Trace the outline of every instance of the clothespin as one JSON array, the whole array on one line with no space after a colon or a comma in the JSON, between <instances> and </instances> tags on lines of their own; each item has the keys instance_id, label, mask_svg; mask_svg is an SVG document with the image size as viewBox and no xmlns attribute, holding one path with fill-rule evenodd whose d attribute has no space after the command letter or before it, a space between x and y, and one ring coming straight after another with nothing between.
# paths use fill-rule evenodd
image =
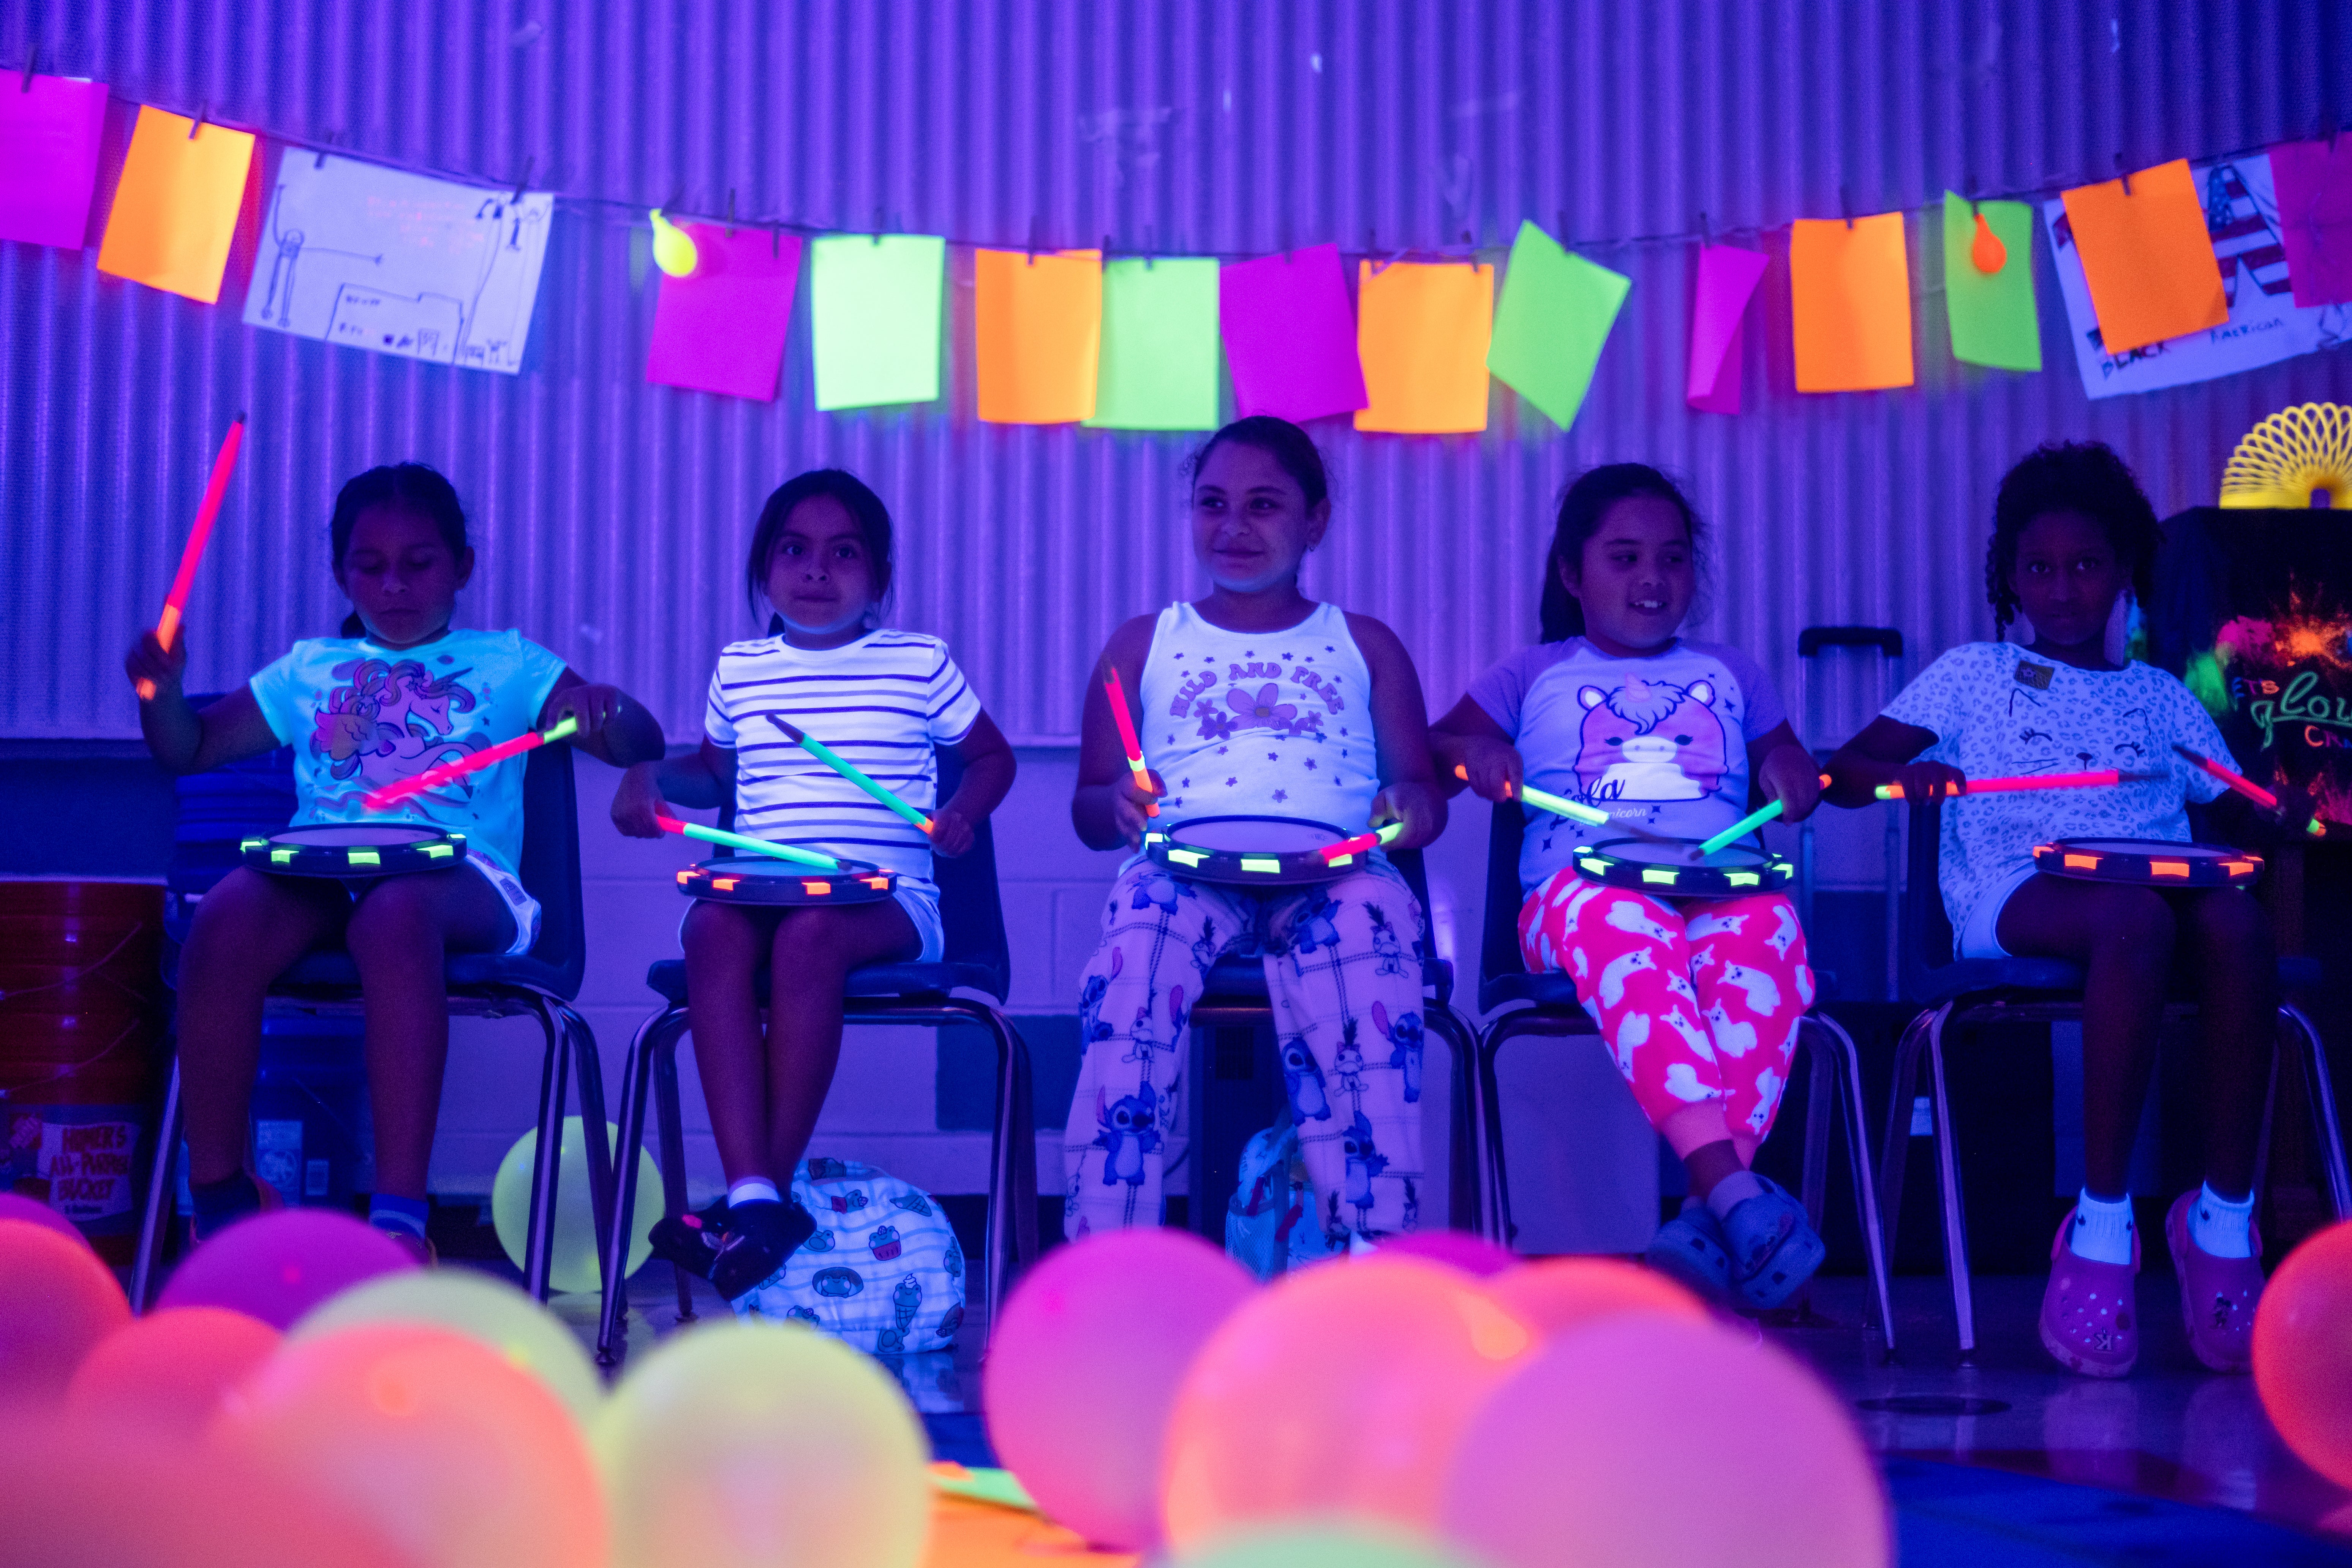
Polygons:
<instances>
[{"instance_id":1,"label":"clothespin","mask_svg":"<svg viewBox=\"0 0 2352 1568\"><path fill-rule=\"evenodd\" d=\"M772 237L772 260L780 258L781 234L782 223L780 220L770 223Z\"/></svg>"},{"instance_id":2,"label":"clothespin","mask_svg":"<svg viewBox=\"0 0 2352 1568\"><path fill-rule=\"evenodd\" d=\"M736 188L730 186L728 194L726 229L728 235L731 239L736 216Z\"/></svg>"},{"instance_id":3,"label":"clothespin","mask_svg":"<svg viewBox=\"0 0 2352 1568\"><path fill-rule=\"evenodd\" d=\"M2331 111L2327 118L2326 132L2329 153L2332 157L2336 150L2340 127L2338 115ZM28 62L27 69L29 81L30 66Z\"/></svg>"},{"instance_id":4,"label":"clothespin","mask_svg":"<svg viewBox=\"0 0 2352 1568\"><path fill-rule=\"evenodd\" d=\"M2132 195L2131 176L2125 165L2125 158L2120 151L2115 156L2116 166L2122 184L2123 193L2127 198Z\"/></svg>"},{"instance_id":5,"label":"clothespin","mask_svg":"<svg viewBox=\"0 0 2352 1568\"><path fill-rule=\"evenodd\" d=\"M884 226L884 216L883 209L878 204L875 212L875 221L872 243L877 248L882 243Z\"/></svg>"},{"instance_id":6,"label":"clothespin","mask_svg":"<svg viewBox=\"0 0 2352 1568\"><path fill-rule=\"evenodd\" d=\"M1971 193L1969 197L1972 218L1980 215L1980 198ZM1973 193L1980 189L1980 185L1974 174L1969 174L1966 180L1969 192Z\"/></svg>"},{"instance_id":7,"label":"clothespin","mask_svg":"<svg viewBox=\"0 0 2352 1568\"><path fill-rule=\"evenodd\" d=\"M1713 247L1711 226L1707 213L1702 208L1699 215L1702 242L1704 247Z\"/></svg>"},{"instance_id":8,"label":"clothespin","mask_svg":"<svg viewBox=\"0 0 2352 1568\"><path fill-rule=\"evenodd\" d=\"M1856 225L1853 213L1849 187L1841 184L1839 190L1841 209L1846 229L1853 230Z\"/></svg>"},{"instance_id":9,"label":"clothespin","mask_svg":"<svg viewBox=\"0 0 2352 1568\"><path fill-rule=\"evenodd\" d=\"M1030 226L1025 265L1034 268L1036 254L1038 247L1039 223L1037 217L1033 214Z\"/></svg>"},{"instance_id":10,"label":"clothespin","mask_svg":"<svg viewBox=\"0 0 2352 1568\"><path fill-rule=\"evenodd\" d=\"M20 85L20 93L29 93L32 79L35 73L38 49L37 41L29 47L23 70Z\"/></svg>"},{"instance_id":11,"label":"clothespin","mask_svg":"<svg viewBox=\"0 0 2352 1568\"><path fill-rule=\"evenodd\" d=\"M339 139L340 132L330 131L324 140L324 145L316 150L314 160L314 170L322 169L329 153L329 150Z\"/></svg>"},{"instance_id":12,"label":"clothespin","mask_svg":"<svg viewBox=\"0 0 2352 1568\"><path fill-rule=\"evenodd\" d=\"M1153 266L1154 253L1156 249L1156 228L1152 226L1147 225L1147 237L1144 259L1147 271L1150 271Z\"/></svg>"},{"instance_id":13,"label":"clothespin","mask_svg":"<svg viewBox=\"0 0 2352 1568\"><path fill-rule=\"evenodd\" d=\"M1112 255L1112 237L1107 233L1102 239L1099 255L1102 263L1108 264Z\"/></svg>"},{"instance_id":14,"label":"clothespin","mask_svg":"<svg viewBox=\"0 0 2352 1568\"><path fill-rule=\"evenodd\" d=\"M523 196L535 164L535 153L527 156L524 167L510 198L509 205L518 205Z\"/></svg>"},{"instance_id":15,"label":"clothespin","mask_svg":"<svg viewBox=\"0 0 2352 1568\"><path fill-rule=\"evenodd\" d=\"M1368 226L1367 237L1366 258L1371 263L1374 274L1378 275L1386 268L1381 258L1377 243L1376 228Z\"/></svg>"},{"instance_id":16,"label":"clothespin","mask_svg":"<svg viewBox=\"0 0 2352 1568\"><path fill-rule=\"evenodd\" d=\"M194 141L205 121L208 114L208 100L201 101L197 112L191 121L190 129L186 139Z\"/></svg>"}]
</instances>

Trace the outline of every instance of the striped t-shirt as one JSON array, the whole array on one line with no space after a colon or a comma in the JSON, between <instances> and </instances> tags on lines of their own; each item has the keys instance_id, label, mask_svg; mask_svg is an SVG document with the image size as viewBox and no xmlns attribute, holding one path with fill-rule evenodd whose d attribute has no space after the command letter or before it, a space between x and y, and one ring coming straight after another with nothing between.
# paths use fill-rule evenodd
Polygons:
<instances>
[{"instance_id":1,"label":"striped t-shirt","mask_svg":"<svg viewBox=\"0 0 2352 1568\"><path fill-rule=\"evenodd\" d=\"M939 637L883 628L837 649L812 650L793 647L779 636L732 644L723 649L709 690L705 731L713 742L737 752L736 831L877 864L930 889L930 847L926 836L797 744L762 715L776 714L833 750L915 807L929 813L936 805L937 780L934 747L962 740L982 713L981 703Z\"/></svg>"}]
</instances>

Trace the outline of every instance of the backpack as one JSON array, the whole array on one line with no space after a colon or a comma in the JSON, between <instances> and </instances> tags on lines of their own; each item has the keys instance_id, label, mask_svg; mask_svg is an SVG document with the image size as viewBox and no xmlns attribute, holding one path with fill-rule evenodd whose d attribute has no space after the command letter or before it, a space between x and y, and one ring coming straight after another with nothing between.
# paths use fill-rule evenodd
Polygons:
<instances>
[{"instance_id":1,"label":"backpack","mask_svg":"<svg viewBox=\"0 0 2352 1568\"><path fill-rule=\"evenodd\" d=\"M1237 1165L1237 1184L1225 1217L1225 1250L1263 1281L1330 1256L1332 1251L1317 1215L1317 1203L1300 1159L1297 1128L1287 1121L1253 1135L1244 1147Z\"/></svg>"},{"instance_id":2,"label":"backpack","mask_svg":"<svg viewBox=\"0 0 2352 1568\"><path fill-rule=\"evenodd\" d=\"M951 1348L964 1315L966 1265L961 1250L945 1214L932 1199L911 1184L864 1163L818 1157L806 1160L794 1171L790 1194L816 1220L816 1230L770 1278L731 1303L738 1316L801 1322L870 1353L890 1356Z\"/></svg>"}]
</instances>

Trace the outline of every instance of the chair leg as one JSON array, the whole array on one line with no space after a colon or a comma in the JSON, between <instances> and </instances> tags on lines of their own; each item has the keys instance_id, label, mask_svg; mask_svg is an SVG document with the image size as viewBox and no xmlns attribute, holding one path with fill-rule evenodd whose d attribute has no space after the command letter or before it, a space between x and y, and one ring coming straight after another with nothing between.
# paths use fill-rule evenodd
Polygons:
<instances>
[{"instance_id":1,"label":"chair leg","mask_svg":"<svg viewBox=\"0 0 2352 1568\"><path fill-rule=\"evenodd\" d=\"M1518 1014L1506 1014L1490 1025L1479 1043L1474 1075L1475 1097L1472 1119L1475 1131L1477 1160L1482 1171L1479 1195L1484 1238L1509 1249L1515 1230L1511 1220L1496 1060L1502 1042L1517 1032L1512 1026Z\"/></svg>"},{"instance_id":2,"label":"chair leg","mask_svg":"<svg viewBox=\"0 0 2352 1568\"><path fill-rule=\"evenodd\" d=\"M602 1292L596 1356L600 1367L617 1366L625 1352L626 1300L625 1279L632 1218L635 1208L652 1055L647 1047L648 1036L669 1011L666 1008L651 1015L634 1035L625 1059L617 1112L620 1127L614 1203L611 1220L599 1234L603 1249Z\"/></svg>"},{"instance_id":3,"label":"chair leg","mask_svg":"<svg viewBox=\"0 0 2352 1568\"><path fill-rule=\"evenodd\" d=\"M2352 1173L2347 1173L2347 1153L2324 1039L2306 1015L2292 1005L2281 1005L2280 1014L2305 1041L2305 1079L2322 1155L2333 1214L2339 1222L2352 1217Z\"/></svg>"},{"instance_id":4,"label":"chair leg","mask_svg":"<svg viewBox=\"0 0 2352 1568\"><path fill-rule=\"evenodd\" d=\"M646 1048L652 1058L652 1074L659 1145L657 1157L665 1192L665 1217L675 1218L688 1211L688 1193L681 1105L677 1062L677 1046L687 1026L687 1011L680 1005L665 1014L649 1033ZM678 1324L697 1321L691 1296L691 1275L682 1268L674 1268Z\"/></svg>"},{"instance_id":5,"label":"chair leg","mask_svg":"<svg viewBox=\"0 0 2352 1568\"><path fill-rule=\"evenodd\" d=\"M1801 1152L1800 1200L1817 1236L1823 1230L1831 1122L1835 1107L1838 1086L1832 1062L1824 1059L1825 1052L1835 1049L1815 1043L1809 1078L1805 1137ZM1805 1026L1818 1022L1816 1016L1808 1014L1800 1019L1799 1040L1805 1038Z\"/></svg>"},{"instance_id":6,"label":"chair leg","mask_svg":"<svg viewBox=\"0 0 2352 1568\"><path fill-rule=\"evenodd\" d=\"M1035 1259L1037 1200L1033 1082L1025 1042L1007 1016L992 1005L959 997L956 1009L990 1030L996 1042L999 1061L986 1229L982 1261L991 1334L1014 1279Z\"/></svg>"},{"instance_id":7,"label":"chair leg","mask_svg":"<svg viewBox=\"0 0 2352 1568\"><path fill-rule=\"evenodd\" d=\"M544 1303L550 1295L555 1208L560 1184L562 1132L567 1097L567 1074L571 1047L571 1034L551 1010L542 1008L540 1016L547 1037L525 1254L525 1288L535 1300Z\"/></svg>"},{"instance_id":8,"label":"chair leg","mask_svg":"<svg viewBox=\"0 0 2352 1568\"><path fill-rule=\"evenodd\" d=\"M1814 1026L1826 1044L1817 1044L1813 1067L1817 1081L1832 1081L1836 1090L1835 1100L1843 1122L1859 1227L1863 1234L1886 1353L1891 1361L1895 1352L1895 1329L1891 1306L1891 1282L1878 1202L1866 1150L1867 1128L1858 1053L1848 1032L1827 1014L1814 1014L1805 1021ZM1827 1131L1824 1124L1822 1154L1825 1163Z\"/></svg>"},{"instance_id":9,"label":"chair leg","mask_svg":"<svg viewBox=\"0 0 2352 1568\"><path fill-rule=\"evenodd\" d=\"M614 1229L614 1148L605 1141L608 1121L601 1059L592 1028L578 1012L568 1005L559 1005L560 1017L572 1035L572 1057L583 1129L593 1231L601 1240Z\"/></svg>"},{"instance_id":10,"label":"chair leg","mask_svg":"<svg viewBox=\"0 0 2352 1568\"><path fill-rule=\"evenodd\" d=\"M1483 1236L1478 1168L1472 1131L1471 1110L1475 1097L1471 1089L1476 1053L1476 1031L1450 1005L1429 1001L1423 1008L1424 1026L1445 1040L1450 1053L1448 1163L1449 1227Z\"/></svg>"},{"instance_id":11,"label":"chair leg","mask_svg":"<svg viewBox=\"0 0 2352 1568\"><path fill-rule=\"evenodd\" d=\"M1941 1046L1942 1028L1949 1009L1939 1010L1929 1024L1927 1043L1947 1252L1960 1357L1964 1363L1970 1360L1975 1347L1972 1297L1957 1154L1954 1142Z\"/></svg>"},{"instance_id":12,"label":"chair leg","mask_svg":"<svg viewBox=\"0 0 2352 1568\"><path fill-rule=\"evenodd\" d=\"M1919 1061L1928 1024L1939 1010L1932 1009L1916 1016L1898 1041L1895 1058L1877 1184L1882 1217L1882 1239L1891 1259L1898 1229L1909 1145L1913 1098L1916 1093Z\"/></svg>"},{"instance_id":13,"label":"chair leg","mask_svg":"<svg viewBox=\"0 0 2352 1568\"><path fill-rule=\"evenodd\" d=\"M166 1240L176 1186L175 1176L181 1135L181 1080L179 1062L173 1057L158 1120L154 1154L134 1262L130 1303L133 1310L142 1314L151 1307L163 1249Z\"/></svg>"}]
</instances>

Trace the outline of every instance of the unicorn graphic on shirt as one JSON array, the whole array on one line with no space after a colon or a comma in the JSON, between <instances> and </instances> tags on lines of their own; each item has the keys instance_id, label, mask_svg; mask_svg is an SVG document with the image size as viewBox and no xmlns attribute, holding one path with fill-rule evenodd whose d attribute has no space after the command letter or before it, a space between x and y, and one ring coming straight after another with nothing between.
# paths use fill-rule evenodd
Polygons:
<instances>
[{"instance_id":1,"label":"unicorn graphic on shirt","mask_svg":"<svg viewBox=\"0 0 2352 1568\"><path fill-rule=\"evenodd\" d=\"M1716 791L1728 764L1728 743L1723 723L1712 707L1717 693L1712 682L1702 679L1686 686L1634 679L1613 690L1588 685L1578 689L1578 701L1586 710L1575 773L1588 800L1664 801L1701 799Z\"/></svg>"}]
</instances>

